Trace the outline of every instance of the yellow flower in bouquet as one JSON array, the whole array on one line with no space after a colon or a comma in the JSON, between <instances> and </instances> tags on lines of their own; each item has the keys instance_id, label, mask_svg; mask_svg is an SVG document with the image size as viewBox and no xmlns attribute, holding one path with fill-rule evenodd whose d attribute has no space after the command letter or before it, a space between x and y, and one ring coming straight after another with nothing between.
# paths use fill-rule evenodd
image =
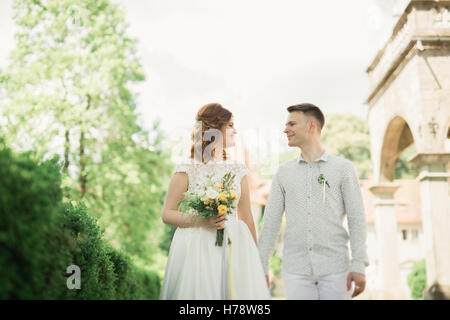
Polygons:
<instances>
[{"instance_id":1,"label":"yellow flower in bouquet","mask_svg":"<svg viewBox=\"0 0 450 320\"><path fill-rule=\"evenodd\" d=\"M218 209L219 214L223 214L227 212L227 206L225 205L220 205L219 204Z\"/></svg>"},{"instance_id":2,"label":"yellow flower in bouquet","mask_svg":"<svg viewBox=\"0 0 450 320\"><path fill-rule=\"evenodd\" d=\"M237 196L234 190L232 189L229 191L231 198L237 198Z\"/></svg>"},{"instance_id":3,"label":"yellow flower in bouquet","mask_svg":"<svg viewBox=\"0 0 450 320\"><path fill-rule=\"evenodd\" d=\"M223 201L227 199L227 195L225 193L221 193L219 197L220 198L218 199Z\"/></svg>"}]
</instances>

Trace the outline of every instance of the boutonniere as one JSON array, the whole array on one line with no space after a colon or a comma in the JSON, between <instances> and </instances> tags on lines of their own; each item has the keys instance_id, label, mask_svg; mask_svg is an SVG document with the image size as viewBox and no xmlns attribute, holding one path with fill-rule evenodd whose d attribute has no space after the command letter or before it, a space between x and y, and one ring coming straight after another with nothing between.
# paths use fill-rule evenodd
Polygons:
<instances>
[{"instance_id":1,"label":"boutonniere","mask_svg":"<svg viewBox=\"0 0 450 320\"><path fill-rule=\"evenodd\" d=\"M325 181L325 184L329 187L330 187L328 182L324 175L321 173L318 178L318 180L319 184L323 184Z\"/></svg>"},{"instance_id":2,"label":"boutonniere","mask_svg":"<svg viewBox=\"0 0 450 320\"><path fill-rule=\"evenodd\" d=\"M326 178L323 174L324 173L320 173L318 179L318 183L323 185L323 203L325 203L325 185L327 185L330 189L330 186L327 179ZM319 170L320 172L320 164L318 164Z\"/></svg>"}]
</instances>

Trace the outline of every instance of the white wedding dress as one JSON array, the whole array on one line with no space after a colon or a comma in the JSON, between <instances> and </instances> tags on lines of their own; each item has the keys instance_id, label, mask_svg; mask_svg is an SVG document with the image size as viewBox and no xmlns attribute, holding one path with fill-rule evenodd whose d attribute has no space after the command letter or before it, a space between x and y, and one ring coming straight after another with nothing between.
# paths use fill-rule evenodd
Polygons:
<instances>
[{"instance_id":1,"label":"white wedding dress","mask_svg":"<svg viewBox=\"0 0 450 320\"><path fill-rule=\"evenodd\" d=\"M225 224L223 246L215 246L216 230L208 230L204 228L177 228L172 239L163 283L159 299L180 300L197 300L201 299L210 300L226 300L230 299L253 300L261 299L270 300L271 298L266 282L258 251L247 225L242 221L237 219L237 207L232 214L228 214ZM240 182L242 177L249 173L244 165L234 160L211 161L206 164L196 160L187 160L177 165L173 172L183 172L187 173L189 181L188 191L194 191L197 185L204 185L208 179L206 175L212 175L213 179L219 181L224 174L230 171L236 175L233 188L239 199L241 193ZM231 240L231 245L227 240L228 234Z\"/></svg>"}]
</instances>

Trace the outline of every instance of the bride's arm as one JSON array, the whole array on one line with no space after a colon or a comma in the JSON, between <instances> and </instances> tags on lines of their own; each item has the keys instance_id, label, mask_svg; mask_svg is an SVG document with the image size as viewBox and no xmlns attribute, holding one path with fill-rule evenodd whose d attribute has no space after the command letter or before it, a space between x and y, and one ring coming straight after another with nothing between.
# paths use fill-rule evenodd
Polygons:
<instances>
[{"instance_id":1,"label":"bride's arm","mask_svg":"<svg viewBox=\"0 0 450 320\"><path fill-rule=\"evenodd\" d=\"M199 227L219 229L223 228L223 223L224 217L213 217L206 219L200 216L196 216L178 211L179 205L176 204L181 201L185 192L188 190L188 177L186 173L182 172L176 172L171 179L162 211L162 221L167 224L183 228L194 227ZM215 222L218 222L217 227L215 227Z\"/></svg>"},{"instance_id":2,"label":"bride's arm","mask_svg":"<svg viewBox=\"0 0 450 320\"><path fill-rule=\"evenodd\" d=\"M257 239L255 226L251 210L250 199L250 191L247 178L247 175L241 179L241 196L238 205L238 219L246 223L254 239L256 245L257 247Z\"/></svg>"},{"instance_id":3,"label":"bride's arm","mask_svg":"<svg viewBox=\"0 0 450 320\"><path fill-rule=\"evenodd\" d=\"M176 172L173 176L170 181L168 190L163 207L162 212L162 220L164 223L183 228L190 227L195 227L200 225L202 221L200 216L195 216L183 213L178 210L179 206L177 206L177 203L182 200L184 192L186 192L188 188L188 177L186 173L180 172Z\"/></svg>"}]
</instances>

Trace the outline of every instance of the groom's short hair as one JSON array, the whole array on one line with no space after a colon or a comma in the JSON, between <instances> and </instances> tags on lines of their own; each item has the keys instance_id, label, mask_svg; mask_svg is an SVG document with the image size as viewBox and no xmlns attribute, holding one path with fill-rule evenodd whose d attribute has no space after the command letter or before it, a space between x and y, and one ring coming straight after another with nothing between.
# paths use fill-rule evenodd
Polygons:
<instances>
[{"instance_id":1,"label":"groom's short hair","mask_svg":"<svg viewBox=\"0 0 450 320\"><path fill-rule=\"evenodd\" d=\"M298 111L302 112L306 115L314 117L319 123L320 125L320 132L324 126L325 122L325 118L323 113L320 109L320 108L310 103L303 103L301 104L293 105L288 107L287 110L290 113L294 111Z\"/></svg>"}]
</instances>

